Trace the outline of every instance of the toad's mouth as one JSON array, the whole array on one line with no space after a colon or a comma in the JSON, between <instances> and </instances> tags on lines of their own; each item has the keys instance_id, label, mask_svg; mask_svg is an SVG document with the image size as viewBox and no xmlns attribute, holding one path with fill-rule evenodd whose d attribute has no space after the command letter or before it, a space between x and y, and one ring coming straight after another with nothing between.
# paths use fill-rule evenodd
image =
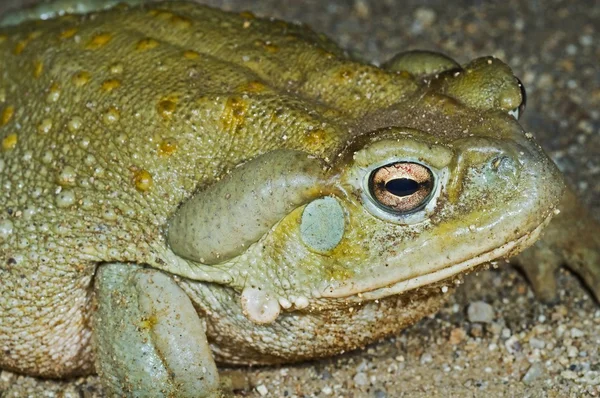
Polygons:
<instances>
[{"instance_id":1,"label":"toad's mouth","mask_svg":"<svg viewBox=\"0 0 600 398\"><path fill-rule=\"evenodd\" d=\"M397 281L393 281L382 287L377 287L371 290L365 289L363 284L359 285L353 283L329 288L322 292L322 297L337 298L349 298L352 296L359 296L361 300L365 300L369 301L403 293L420 287L433 284L470 270L479 265L493 260L502 257L514 255L533 244L538 238L541 232L552 218L553 214L549 214L544 221L531 231L515 239L500 246L463 261L442 268L429 273Z\"/></svg>"}]
</instances>

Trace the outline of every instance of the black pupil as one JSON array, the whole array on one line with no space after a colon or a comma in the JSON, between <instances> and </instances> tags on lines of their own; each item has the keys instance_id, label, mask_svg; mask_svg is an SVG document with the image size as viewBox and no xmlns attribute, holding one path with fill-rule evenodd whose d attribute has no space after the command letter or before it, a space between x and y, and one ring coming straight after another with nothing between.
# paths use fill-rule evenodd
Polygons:
<instances>
[{"instance_id":1,"label":"black pupil","mask_svg":"<svg viewBox=\"0 0 600 398\"><path fill-rule=\"evenodd\" d=\"M418 191L419 187L419 183L414 180L406 178L401 178L397 179L393 179L389 181L385 184L385 189L392 194L400 197L409 196L413 194Z\"/></svg>"}]
</instances>

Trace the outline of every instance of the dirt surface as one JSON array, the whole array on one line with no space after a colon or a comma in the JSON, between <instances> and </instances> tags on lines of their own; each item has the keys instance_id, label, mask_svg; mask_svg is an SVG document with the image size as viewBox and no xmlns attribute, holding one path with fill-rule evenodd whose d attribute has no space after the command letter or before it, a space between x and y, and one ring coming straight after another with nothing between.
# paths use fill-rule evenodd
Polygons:
<instances>
[{"instance_id":1,"label":"dirt surface","mask_svg":"<svg viewBox=\"0 0 600 398\"><path fill-rule=\"evenodd\" d=\"M562 271L559 276L560 302L554 306L543 305L536 301L524 278L513 268L503 265L499 268L470 275L441 312L402 332L398 336L352 353L322 361L284 367L231 369L234 375L245 378L250 387L239 395L251 397L398 397L467 396L471 397L508 396L551 397L600 396L600 308L572 275ZM445 1L296 1L266 0L259 1L199 1L232 10L250 10L260 16L269 16L307 23L317 31L326 33L353 54L376 63L384 61L399 51L418 48L442 51L463 63L477 56L494 55L506 61L525 84L528 94L528 105L522 123L541 143L594 214L600 214L600 34L600 2L538 1L471 2L463 0L449 3ZM5 372L0 372L0 397L39 396L86 397L101 396L97 378L91 377L64 382L42 381ZM0 4L0 12L23 2L5 1Z\"/></svg>"}]
</instances>

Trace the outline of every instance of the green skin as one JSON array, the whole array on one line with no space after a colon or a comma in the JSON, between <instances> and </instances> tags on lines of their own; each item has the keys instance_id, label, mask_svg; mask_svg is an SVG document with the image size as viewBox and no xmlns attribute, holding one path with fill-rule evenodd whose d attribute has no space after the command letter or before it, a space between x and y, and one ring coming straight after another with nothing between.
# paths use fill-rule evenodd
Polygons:
<instances>
[{"instance_id":1,"label":"green skin","mask_svg":"<svg viewBox=\"0 0 600 398\"><path fill-rule=\"evenodd\" d=\"M380 68L350 60L334 43L304 27L184 3L163 3L131 8L123 6L90 16L73 15L0 28L0 282L0 368L55 379L98 371L108 394L138 396L218 396L225 394L214 363L263 364L300 361L340 353L392 334L438 309L459 276L496 257L513 255L533 243L558 208L564 185L557 170L537 144L527 137L513 116L523 103L521 89L510 68L496 58L480 58L462 67L443 55L426 52L403 53ZM434 175L433 191L420 208L408 213L391 212L379 205L367 186L372 171L396 161L424 165ZM566 258L597 296L600 291L597 256L600 243L591 237L573 253L561 241L560 229L552 229L549 242L538 244L553 263L538 273L535 262L525 263L526 272L543 298L552 300L552 272ZM570 222L569 216L582 216L575 201L569 199L558 221L583 233L598 227L590 221ZM78 2L61 1L50 5L53 12ZM6 26L47 11L23 13Z\"/></svg>"}]
</instances>

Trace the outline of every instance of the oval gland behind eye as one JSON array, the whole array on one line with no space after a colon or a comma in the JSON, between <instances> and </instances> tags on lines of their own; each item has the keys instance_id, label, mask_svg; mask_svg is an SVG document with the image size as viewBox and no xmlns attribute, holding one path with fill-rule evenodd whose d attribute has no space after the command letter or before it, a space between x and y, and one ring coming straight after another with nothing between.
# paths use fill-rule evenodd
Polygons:
<instances>
[{"instance_id":1,"label":"oval gland behind eye","mask_svg":"<svg viewBox=\"0 0 600 398\"><path fill-rule=\"evenodd\" d=\"M427 201L431 195L434 184L434 177L432 172L426 167L418 163L406 162L399 162L383 166L373 171L369 179L369 191L375 201L382 207L387 210L397 213L409 213L420 209Z\"/></svg>"},{"instance_id":2,"label":"oval gland behind eye","mask_svg":"<svg viewBox=\"0 0 600 398\"><path fill-rule=\"evenodd\" d=\"M338 245L342 238L344 233L345 222L343 209L337 200L331 197L325 197L310 202L305 208L302 215L300 229L302 240L307 247L314 251L322 253L327 252L333 249Z\"/></svg>"}]
</instances>

